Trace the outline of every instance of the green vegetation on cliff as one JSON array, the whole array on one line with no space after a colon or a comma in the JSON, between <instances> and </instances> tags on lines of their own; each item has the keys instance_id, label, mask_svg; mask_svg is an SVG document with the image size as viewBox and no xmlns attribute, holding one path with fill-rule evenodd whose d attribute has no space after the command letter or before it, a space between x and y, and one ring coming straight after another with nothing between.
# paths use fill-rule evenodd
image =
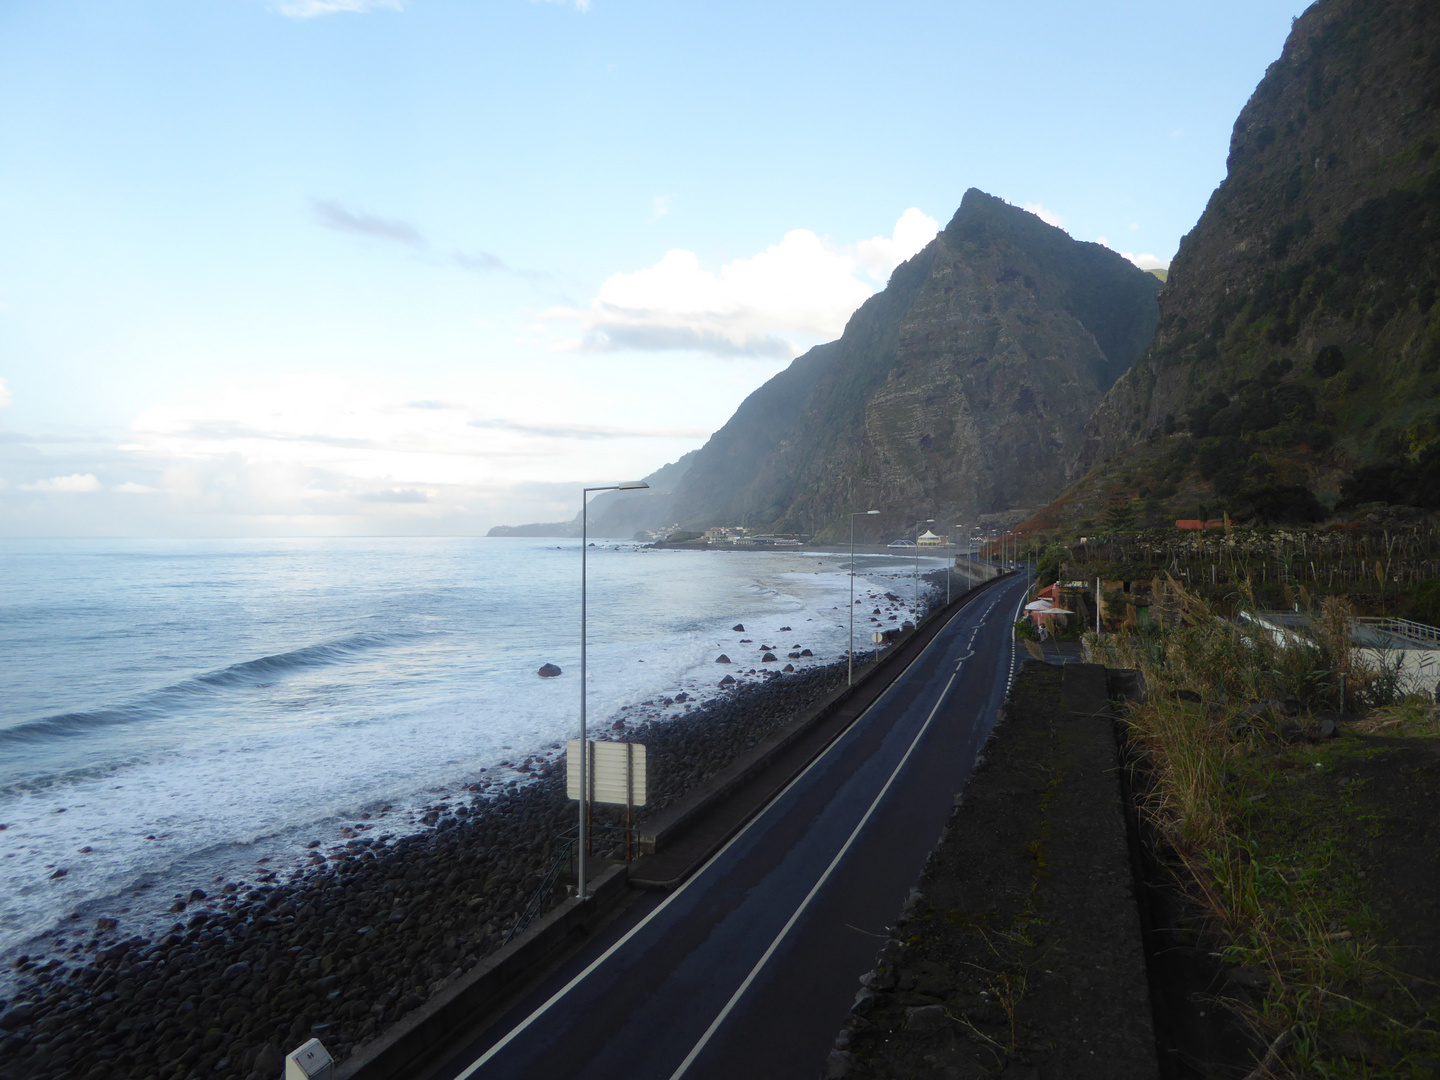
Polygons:
<instances>
[{"instance_id":1,"label":"green vegetation on cliff","mask_svg":"<svg viewBox=\"0 0 1440 1080\"><path fill-rule=\"evenodd\" d=\"M1155 336L1145 356L1109 393L1089 425L1082 467L1139 460L1144 443L1189 430L1190 444L1173 450L1172 465L1185 458L1215 501L1237 515L1297 521L1323 514L1325 507L1385 500L1440 507L1433 477L1440 454L1440 156L1440 6L1421 0L1321 0L1297 20L1281 57L1271 66L1235 124L1225 178L1171 265Z\"/></svg>"},{"instance_id":2,"label":"green vegetation on cliff","mask_svg":"<svg viewBox=\"0 0 1440 1080\"><path fill-rule=\"evenodd\" d=\"M689 527L734 524L827 537L839 536L852 508L880 508L882 517L862 523L869 539L906 530L917 520L972 521L980 514L1043 503L1063 488L1087 418L1113 380L1134 363L1154 330L1158 281L1103 246L1079 242L1023 210L971 188L949 225L919 254L896 270L885 290L861 305L839 340L813 349L746 399L730 421L699 452L676 497L676 519Z\"/></svg>"}]
</instances>

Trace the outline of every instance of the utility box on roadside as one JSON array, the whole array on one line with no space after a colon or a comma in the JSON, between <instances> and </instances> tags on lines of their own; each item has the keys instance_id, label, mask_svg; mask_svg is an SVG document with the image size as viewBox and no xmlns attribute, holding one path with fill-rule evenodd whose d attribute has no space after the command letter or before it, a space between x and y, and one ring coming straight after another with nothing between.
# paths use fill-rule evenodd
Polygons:
<instances>
[{"instance_id":1,"label":"utility box on roadside","mask_svg":"<svg viewBox=\"0 0 1440 1080\"><path fill-rule=\"evenodd\" d=\"M287 1056L284 1080L332 1080L334 1072L333 1060L319 1039L312 1038Z\"/></svg>"}]
</instances>

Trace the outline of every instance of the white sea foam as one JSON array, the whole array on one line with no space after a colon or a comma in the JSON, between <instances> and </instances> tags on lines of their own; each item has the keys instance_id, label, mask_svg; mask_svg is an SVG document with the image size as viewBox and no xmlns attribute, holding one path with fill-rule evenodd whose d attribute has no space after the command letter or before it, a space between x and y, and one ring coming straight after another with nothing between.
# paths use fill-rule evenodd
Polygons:
<instances>
[{"instance_id":1,"label":"white sea foam","mask_svg":"<svg viewBox=\"0 0 1440 1080\"><path fill-rule=\"evenodd\" d=\"M517 778L511 768L574 737L578 711L579 544L570 540L221 541L217 542L6 542L0 545L0 686L0 870L0 954L77 914L159 918L173 894L226 877L297 865L311 839L328 841L366 812L374 835L414 830L416 808L469 782ZM685 690L694 699L714 694L721 674L761 670L759 646L814 652L801 666L843 658L848 632L848 562L844 556L796 552L674 552L612 543L589 549L589 714L598 729L628 706ZM874 556L858 564L857 648L868 648L872 605L887 588L909 599L911 562ZM535 671L546 661L562 666L561 678L539 679ZM736 663L716 666L721 651Z\"/></svg>"}]
</instances>

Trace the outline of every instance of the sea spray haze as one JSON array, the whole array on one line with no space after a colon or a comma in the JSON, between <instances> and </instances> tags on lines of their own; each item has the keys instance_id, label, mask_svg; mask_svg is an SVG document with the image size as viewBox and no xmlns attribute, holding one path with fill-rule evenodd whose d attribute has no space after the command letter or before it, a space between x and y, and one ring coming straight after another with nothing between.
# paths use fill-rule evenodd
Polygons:
<instances>
[{"instance_id":1,"label":"sea spray haze","mask_svg":"<svg viewBox=\"0 0 1440 1080\"><path fill-rule=\"evenodd\" d=\"M328 540L222 541L9 541L0 548L0 890L0 953L73 914L160 917L174 894L224 874L253 874L261 858L274 870L299 860L311 839L326 839L367 811L379 834L414 829L412 810L438 791L477 781L523 779L513 768L573 736L577 715L579 550L576 540ZM810 648L818 664L842 655L848 582L843 557L796 553L654 551L629 544L594 547L590 562L590 709L597 725L631 705L687 689L691 696L713 693L720 674L759 668L758 645ZM872 559L863 597L908 579L910 560ZM540 680L534 672L546 661L561 665L563 677ZM722 650L738 663L716 668Z\"/></svg>"}]
</instances>

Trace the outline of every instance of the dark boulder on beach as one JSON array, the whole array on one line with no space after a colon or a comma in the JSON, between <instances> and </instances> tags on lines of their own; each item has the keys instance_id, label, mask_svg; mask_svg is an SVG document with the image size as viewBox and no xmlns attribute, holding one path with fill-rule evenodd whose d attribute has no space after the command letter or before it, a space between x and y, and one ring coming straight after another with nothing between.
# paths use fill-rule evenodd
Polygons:
<instances>
[{"instance_id":1,"label":"dark boulder on beach","mask_svg":"<svg viewBox=\"0 0 1440 1080\"><path fill-rule=\"evenodd\" d=\"M781 626L778 632L786 632L791 631L792 628L789 626Z\"/></svg>"},{"instance_id":2,"label":"dark boulder on beach","mask_svg":"<svg viewBox=\"0 0 1440 1080\"><path fill-rule=\"evenodd\" d=\"M187 1076L239 1080L279 1075L284 1053L316 1034L340 1063L500 948L557 857L553 837L571 822L574 804L565 798L565 762L529 755L527 782L491 784L424 808L428 829L400 837L344 827L313 868L297 867L278 882L273 871L219 888L208 901L197 888L191 904L208 904L162 939L118 936L116 919L100 920L95 941L74 953L61 941L54 957L19 957L15 987L0 1008L0 1078ZM755 680L724 676L720 692L690 712L639 721L628 711L624 731L654 756L659 776L651 811L665 807L845 682L844 664ZM565 899L562 885L541 898L546 911ZM618 825L618 811L596 808L597 819ZM60 1034L83 1022L85 1034L68 1040Z\"/></svg>"},{"instance_id":3,"label":"dark boulder on beach","mask_svg":"<svg viewBox=\"0 0 1440 1080\"><path fill-rule=\"evenodd\" d=\"M795 671L794 664L786 664L781 671L789 673Z\"/></svg>"},{"instance_id":4,"label":"dark boulder on beach","mask_svg":"<svg viewBox=\"0 0 1440 1080\"><path fill-rule=\"evenodd\" d=\"M738 623L732 627L732 630L738 632L744 632L745 628L742 623Z\"/></svg>"},{"instance_id":5,"label":"dark boulder on beach","mask_svg":"<svg viewBox=\"0 0 1440 1080\"><path fill-rule=\"evenodd\" d=\"M553 678L562 675L562 669L553 663L547 663L537 670L537 674L543 678Z\"/></svg>"},{"instance_id":6,"label":"dark boulder on beach","mask_svg":"<svg viewBox=\"0 0 1440 1080\"><path fill-rule=\"evenodd\" d=\"M683 703L689 700L689 695L683 691L676 694L673 700L678 703Z\"/></svg>"},{"instance_id":7,"label":"dark boulder on beach","mask_svg":"<svg viewBox=\"0 0 1440 1080\"><path fill-rule=\"evenodd\" d=\"M775 662L777 659L776 655L772 652L766 651L761 658L761 663L771 662Z\"/></svg>"},{"instance_id":8,"label":"dark boulder on beach","mask_svg":"<svg viewBox=\"0 0 1440 1080\"><path fill-rule=\"evenodd\" d=\"M716 658L715 662L717 663L728 664L732 662L727 655L722 653Z\"/></svg>"}]
</instances>

